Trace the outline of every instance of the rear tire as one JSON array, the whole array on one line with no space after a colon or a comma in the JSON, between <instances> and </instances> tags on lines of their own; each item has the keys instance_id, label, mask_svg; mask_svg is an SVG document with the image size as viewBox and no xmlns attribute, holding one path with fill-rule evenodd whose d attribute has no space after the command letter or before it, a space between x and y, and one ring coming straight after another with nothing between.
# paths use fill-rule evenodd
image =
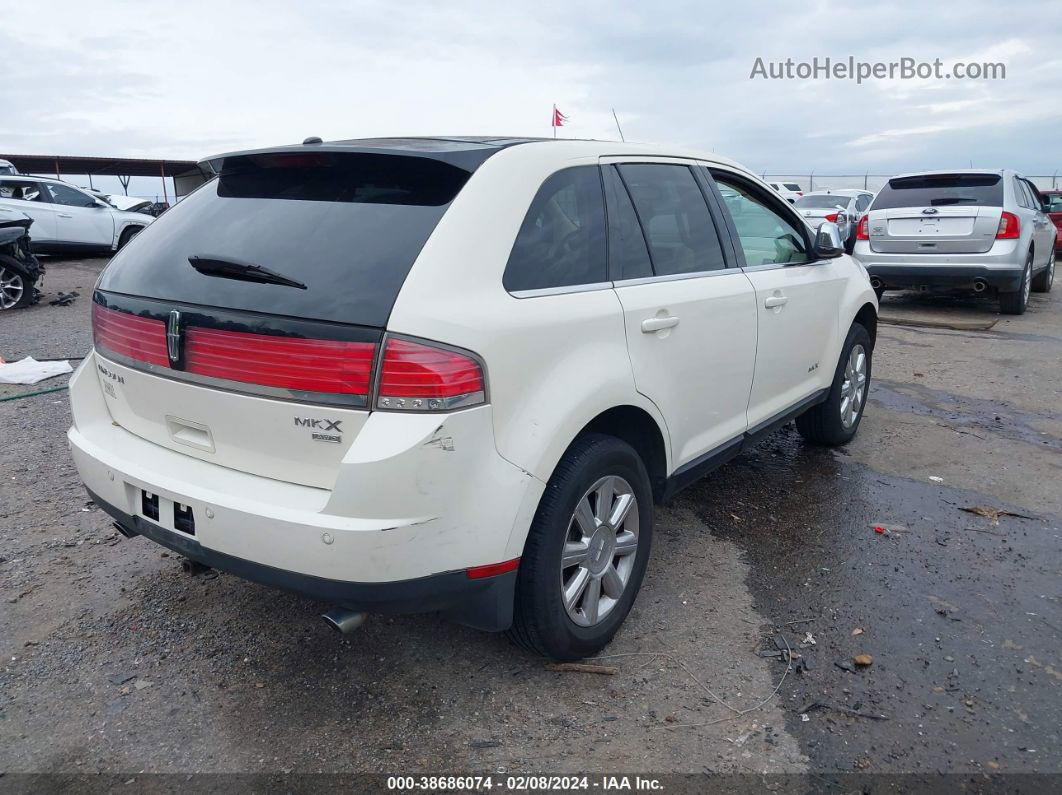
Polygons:
<instances>
[{"instance_id":1,"label":"rear tire","mask_svg":"<svg viewBox=\"0 0 1062 795\"><path fill-rule=\"evenodd\" d=\"M864 411L871 381L872 345L870 335L864 326L855 322L848 333L827 399L822 403L810 409L796 419L796 426L800 434L811 443L828 446L835 446L847 443L856 433Z\"/></svg>"},{"instance_id":2,"label":"rear tire","mask_svg":"<svg viewBox=\"0 0 1062 795\"><path fill-rule=\"evenodd\" d=\"M35 280L31 280L12 258L0 255L0 311L23 308L33 303Z\"/></svg>"},{"instance_id":3,"label":"rear tire","mask_svg":"<svg viewBox=\"0 0 1062 795\"><path fill-rule=\"evenodd\" d=\"M558 660L577 660L597 653L609 643L628 614L640 588L647 564L652 540L653 504L649 477L641 457L628 443L604 434L586 434L571 444L552 474L533 521L521 560L517 579L513 626L506 632L510 639L535 653Z\"/></svg>"},{"instance_id":4,"label":"rear tire","mask_svg":"<svg viewBox=\"0 0 1062 795\"><path fill-rule=\"evenodd\" d=\"M1031 287L1032 291L1040 293L1047 293L1051 290L1053 283L1056 255L1053 251L1046 267L1032 280Z\"/></svg>"},{"instance_id":5,"label":"rear tire","mask_svg":"<svg viewBox=\"0 0 1062 795\"><path fill-rule=\"evenodd\" d=\"M1003 314L1016 315L1022 315L1026 310L1031 290L1032 274L1033 251L1030 249L1023 272L1021 286L1016 292L1007 292L999 294L1000 309Z\"/></svg>"}]
</instances>

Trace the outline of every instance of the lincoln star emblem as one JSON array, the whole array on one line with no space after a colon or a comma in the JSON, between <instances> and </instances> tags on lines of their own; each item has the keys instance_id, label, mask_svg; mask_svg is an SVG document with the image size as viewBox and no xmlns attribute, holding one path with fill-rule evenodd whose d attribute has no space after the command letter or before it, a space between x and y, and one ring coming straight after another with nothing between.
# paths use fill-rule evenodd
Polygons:
<instances>
[{"instance_id":1,"label":"lincoln star emblem","mask_svg":"<svg viewBox=\"0 0 1062 795\"><path fill-rule=\"evenodd\" d=\"M178 365L181 355L180 311L176 310L172 310L169 314L166 337L168 357L171 365L175 367Z\"/></svg>"}]
</instances>

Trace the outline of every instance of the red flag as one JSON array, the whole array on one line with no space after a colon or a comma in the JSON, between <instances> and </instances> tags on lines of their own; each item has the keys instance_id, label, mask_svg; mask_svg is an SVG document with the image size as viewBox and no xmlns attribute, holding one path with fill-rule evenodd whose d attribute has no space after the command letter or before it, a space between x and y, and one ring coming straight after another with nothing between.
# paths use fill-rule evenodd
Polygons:
<instances>
[{"instance_id":1,"label":"red flag","mask_svg":"<svg viewBox=\"0 0 1062 795\"><path fill-rule=\"evenodd\" d=\"M568 117L562 113L554 105L553 110L552 128L553 126L554 128L563 126L564 122L568 120Z\"/></svg>"}]
</instances>

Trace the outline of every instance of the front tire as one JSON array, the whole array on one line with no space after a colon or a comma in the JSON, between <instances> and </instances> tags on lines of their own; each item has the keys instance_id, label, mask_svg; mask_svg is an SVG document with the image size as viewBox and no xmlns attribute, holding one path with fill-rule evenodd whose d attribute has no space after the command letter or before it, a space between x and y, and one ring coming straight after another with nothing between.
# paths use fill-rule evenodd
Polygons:
<instances>
[{"instance_id":1,"label":"front tire","mask_svg":"<svg viewBox=\"0 0 1062 795\"><path fill-rule=\"evenodd\" d=\"M1056 254L1053 251L1046 267L1032 280L1031 287L1033 291L1040 293L1049 293L1052 287L1054 275Z\"/></svg>"},{"instance_id":2,"label":"front tire","mask_svg":"<svg viewBox=\"0 0 1062 795\"><path fill-rule=\"evenodd\" d=\"M516 588L513 625L507 633L511 640L540 655L559 660L577 660L597 653L609 643L628 614L640 588L647 565L652 537L653 508L650 482L643 460L631 446L617 438L601 434L588 434L577 439L565 453L549 481L533 521L521 559Z\"/></svg>"},{"instance_id":3,"label":"front tire","mask_svg":"<svg viewBox=\"0 0 1062 795\"><path fill-rule=\"evenodd\" d=\"M868 332L862 324L855 323L848 333L827 399L822 403L810 409L796 419L798 432L808 441L818 445L835 446L847 443L856 433L863 414L870 385L872 357L872 342Z\"/></svg>"},{"instance_id":4,"label":"front tire","mask_svg":"<svg viewBox=\"0 0 1062 795\"><path fill-rule=\"evenodd\" d=\"M5 310L23 308L30 305L33 301L34 295L34 281L29 278L21 268L16 267L15 260L5 256L0 256L0 311Z\"/></svg>"},{"instance_id":5,"label":"front tire","mask_svg":"<svg viewBox=\"0 0 1062 795\"><path fill-rule=\"evenodd\" d=\"M999 299L1000 303L1000 309L1003 314L1022 315L1027 309L1032 283L1033 250L1029 251L1025 265L1019 290L1012 292L1000 293Z\"/></svg>"}]
</instances>

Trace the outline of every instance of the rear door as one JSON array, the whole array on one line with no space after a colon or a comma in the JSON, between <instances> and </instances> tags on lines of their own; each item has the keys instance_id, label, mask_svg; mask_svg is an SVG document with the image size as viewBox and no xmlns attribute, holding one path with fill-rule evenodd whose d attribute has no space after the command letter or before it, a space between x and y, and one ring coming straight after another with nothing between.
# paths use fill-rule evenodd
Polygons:
<instances>
[{"instance_id":1,"label":"rear door","mask_svg":"<svg viewBox=\"0 0 1062 795\"><path fill-rule=\"evenodd\" d=\"M811 231L791 209L743 175L721 168L711 168L711 175L724 198L728 222L745 271L754 287L758 337L754 380L748 405L748 420L750 432L769 422L830 383L840 347L838 321L838 309L849 269L841 259L814 261L811 256Z\"/></svg>"},{"instance_id":2,"label":"rear door","mask_svg":"<svg viewBox=\"0 0 1062 795\"><path fill-rule=\"evenodd\" d=\"M1020 184L1024 189L1027 198L1033 234L1033 239L1035 254L1034 268L1044 267L1054 252L1055 228L1051 220L1043 210L1044 199L1036 187L1028 180L1024 178L1018 178Z\"/></svg>"},{"instance_id":3,"label":"rear door","mask_svg":"<svg viewBox=\"0 0 1062 795\"><path fill-rule=\"evenodd\" d=\"M890 179L877 195L871 207L868 224L871 251L884 253L947 254L983 253L989 251L994 243L1004 204L1004 184L1001 174L977 174L959 173L917 175Z\"/></svg>"},{"instance_id":4,"label":"rear door","mask_svg":"<svg viewBox=\"0 0 1062 795\"><path fill-rule=\"evenodd\" d=\"M13 178L0 179L0 199L5 205L21 212L33 219L33 223L30 229L30 237L32 241L49 242L54 241L56 234L56 214L58 207L51 203L49 195L40 182Z\"/></svg>"},{"instance_id":5,"label":"rear door","mask_svg":"<svg viewBox=\"0 0 1062 795\"><path fill-rule=\"evenodd\" d=\"M60 242L106 247L113 245L114 226L111 211L99 200L70 186L55 182L44 182L43 185L56 209L56 237Z\"/></svg>"},{"instance_id":6,"label":"rear door","mask_svg":"<svg viewBox=\"0 0 1062 795\"><path fill-rule=\"evenodd\" d=\"M753 289L747 277L728 260L726 236L714 219L691 164L657 159L650 162L619 162L609 159L604 164L606 199L609 208L610 262L615 289L623 308L626 337L637 389L656 404L668 425L675 469L740 443L747 426L746 410L756 354L756 315Z\"/></svg>"},{"instance_id":7,"label":"rear door","mask_svg":"<svg viewBox=\"0 0 1062 795\"><path fill-rule=\"evenodd\" d=\"M279 153L227 158L219 176L186 197L122 249L105 269L94 298L96 366L113 420L131 433L184 454L262 476L324 488L331 488L344 454L368 415L368 395L374 359L397 294L420 250L471 172L426 156L325 152L312 155Z\"/></svg>"}]
</instances>

